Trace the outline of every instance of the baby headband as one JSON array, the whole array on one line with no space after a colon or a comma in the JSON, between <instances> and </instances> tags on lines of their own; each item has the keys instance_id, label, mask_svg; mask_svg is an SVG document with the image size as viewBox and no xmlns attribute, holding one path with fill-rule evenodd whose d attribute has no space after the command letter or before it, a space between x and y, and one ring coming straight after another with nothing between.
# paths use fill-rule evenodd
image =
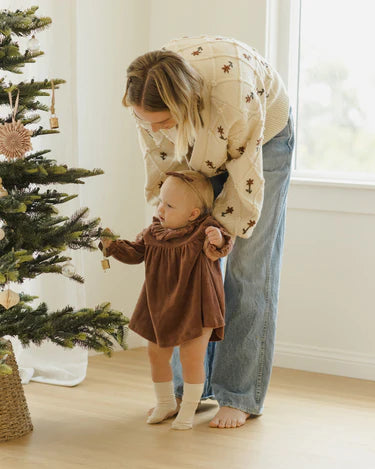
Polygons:
<instances>
[{"instance_id":1,"label":"baby headband","mask_svg":"<svg viewBox=\"0 0 375 469\"><path fill-rule=\"evenodd\" d=\"M177 177L182 180L196 193L200 200L203 204L204 207L206 207L206 203L203 198L199 192L194 186L192 183L195 180L190 177L184 174L178 172L170 171L165 173L167 174L165 175Z\"/></svg>"}]
</instances>

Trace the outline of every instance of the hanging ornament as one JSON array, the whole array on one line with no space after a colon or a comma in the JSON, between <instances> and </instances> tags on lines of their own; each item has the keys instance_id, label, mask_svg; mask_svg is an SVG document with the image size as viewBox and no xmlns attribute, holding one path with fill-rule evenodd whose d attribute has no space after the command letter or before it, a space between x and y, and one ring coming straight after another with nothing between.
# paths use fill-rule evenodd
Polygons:
<instances>
[{"instance_id":1,"label":"hanging ornament","mask_svg":"<svg viewBox=\"0 0 375 469\"><path fill-rule=\"evenodd\" d=\"M110 269L110 264L109 259L104 256L103 255L103 260L101 262L103 270L106 272L107 269Z\"/></svg>"},{"instance_id":2,"label":"hanging ornament","mask_svg":"<svg viewBox=\"0 0 375 469\"><path fill-rule=\"evenodd\" d=\"M102 267L105 272L109 269L110 269L110 264L109 260L106 255L106 247L103 246L102 248L103 258L101 261L101 263ZM109 228L107 228L102 232L102 236L105 237L106 233L109 234L113 234Z\"/></svg>"},{"instance_id":3,"label":"hanging ornament","mask_svg":"<svg viewBox=\"0 0 375 469\"><path fill-rule=\"evenodd\" d=\"M3 187L2 183L2 179L0 176L0 198L8 195L8 191Z\"/></svg>"},{"instance_id":4,"label":"hanging ornament","mask_svg":"<svg viewBox=\"0 0 375 469\"><path fill-rule=\"evenodd\" d=\"M4 239L5 235L5 233L3 229L1 227L0 230L0 240Z\"/></svg>"},{"instance_id":5,"label":"hanging ornament","mask_svg":"<svg viewBox=\"0 0 375 469\"><path fill-rule=\"evenodd\" d=\"M0 153L5 155L8 160L22 158L26 152L32 150L31 139L32 132L26 129L20 121L16 121L15 119L17 112L19 100L19 89L18 92L15 105L14 110L13 109L11 92L8 92L11 110L12 110L12 122L0 125Z\"/></svg>"},{"instance_id":6,"label":"hanging ornament","mask_svg":"<svg viewBox=\"0 0 375 469\"><path fill-rule=\"evenodd\" d=\"M40 48L40 46L39 42L36 38L35 35L32 35L31 39L28 41L27 46L28 50L29 50L32 52L39 52Z\"/></svg>"},{"instance_id":7,"label":"hanging ornament","mask_svg":"<svg viewBox=\"0 0 375 469\"><path fill-rule=\"evenodd\" d=\"M8 288L7 290L0 292L0 303L4 308L8 309L14 306L19 303L20 299L19 295Z\"/></svg>"},{"instance_id":8,"label":"hanging ornament","mask_svg":"<svg viewBox=\"0 0 375 469\"><path fill-rule=\"evenodd\" d=\"M62 274L67 277L73 277L75 273L75 268L73 264L69 262L68 262L62 266Z\"/></svg>"},{"instance_id":9,"label":"hanging ornament","mask_svg":"<svg viewBox=\"0 0 375 469\"><path fill-rule=\"evenodd\" d=\"M54 86L54 82L55 81L51 80L52 92L51 115L50 120L50 128L53 129L59 128L58 118L56 117L55 112L55 94L54 90L55 90Z\"/></svg>"}]
</instances>

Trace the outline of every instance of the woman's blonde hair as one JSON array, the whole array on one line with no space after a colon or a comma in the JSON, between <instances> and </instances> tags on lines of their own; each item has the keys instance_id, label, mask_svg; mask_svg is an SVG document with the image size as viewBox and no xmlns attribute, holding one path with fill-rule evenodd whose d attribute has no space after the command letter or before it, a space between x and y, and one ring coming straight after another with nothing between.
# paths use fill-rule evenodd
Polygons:
<instances>
[{"instance_id":1,"label":"woman's blonde hair","mask_svg":"<svg viewBox=\"0 0 375 469\"><path fill-rule=\"evenodd\" d=\"M176 177L181 180L189 186L190 190L195 193L200 202L200 207L202 211L201 215L211 214L213 206L214 200L214 193L212 185L209 178L202 173L196 171L190 170L183 170L179 171L172 171L165 173L169 177Z\"/></svg>"},{"instance_id":2,"label":"woman's blonde hair","mask_svg":"<svg viewBox=\"0 0 375 469\"><path fill-rule=\"evenodd\" d=\"M129 66L127 70L127 79L126 90L122 102L125 107L134 105L142 107L146 111L155 112L169 110L172 116L177 121L177 136L175 144L175 157L181 163L188 152L188 147L193 145L197 132L203 124L200 113L203 108L203 93L204 81L198 72L182 57L173 51L163 50L156 50L147 53L135 59Z\"/></svg>"}]
</instances>

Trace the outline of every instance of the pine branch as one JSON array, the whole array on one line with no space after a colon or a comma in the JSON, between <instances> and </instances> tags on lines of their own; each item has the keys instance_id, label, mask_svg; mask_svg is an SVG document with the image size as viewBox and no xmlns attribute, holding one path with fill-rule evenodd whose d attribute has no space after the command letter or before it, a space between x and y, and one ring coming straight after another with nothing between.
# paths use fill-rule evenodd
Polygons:
<instances>
[{"instance_id":1,"label":"pine branch","mask_svg":"<svg viewBox=\"0 0 375 469\"><path fill-rule=\"evenodd\" d=\"M4 254L0 259L0 285L11 279L21 284L26 278L34 278L41 274L48 273L55 273L62 274L62 263L72 258L59 257L58 254L68 248L75 249L84 248L94 252L99 248L93 243L99 239L102 230L98 226L100 222L100 218L85 220L88 214L88 208L80 208L70 218L66 217L49 216L42 212L30 212L19 214L3 214L3 220L7 223L3 228L6 236L0 243L0 252ZM75 274L70 278L80 283L84 282L82 276Z\"/></svg>"},{"instance_id":2,"label":"pine branch","mask_svg":"<svg viewBox=\"0 0 375 469\"><path fill-rule=\"evenodd\" d=\"M63 347L73 348L75 345L105 353L110 357L114 346L117 342L121 347L126 348L125 339L129 320L121 312L110 309L110 303L104 303L93 308L83 308L77 311L69 306L54 312L49 312L46 303L42 303L34 309L26 303L38 298L20 293L20 303L7 310L0 304L0 337L7 335L17 337L25 347L31 343L39 345L45 340L50 340L54 343Z\"/></svg>"},{"instance_id":3,"label":"pine branch","mask_svg":"<svg viewBox=\"0 0 375 469\"><path fill-rule=\"evenodd\" d=\"M1 250L2 254L0 257L0 283L4 284L9 281L14 282L18 282L20 277L20 269L23 262L29 261L33 261L33 252L22 249L16 250L12 249L7 252ZM0 242L3 243L3 241Z\"/></svg>"},{"instance_id":4,"label":"pine branch","mask_svg":"<svg viewBox=\"0 0 375 469\"><path fill-rule=\"evenodd\" d=\"M0 176L3 182L3 186L9 191L13 189L23 189L29 186L29 184L36 184L40 185L57 183L62 184L72 183L77 184L85 184L80 178L85 178L99 175L105 173L100 169L88 170L81 168L68 168L67 165L58 165L55 160L50 160L41 158L41 152L34 155L29 155L28 157L14 161L5 161L0 163Z\"/></svg>"},{"instance_id":5,"label":"pine branch","mask_svg":"<svg viewBox=\"0 0 375 469\"><path fill-rule=\"evenodd\" d=\"M44 193L39 193L40 189L38 186L37 188L27 189L21 192L12 189L8 195L0 198L0 214L6 222L6 213L17 213L26 211L30 214L34 212L42 214L43 216L48 215L52 216L58 213L58 210L55 205L63 204L77 197L77 194L69 195L65 193L61 193L55 190L48 190Z\"/></svg>"},{"instance_id":6,"label":"pine branch","mask_svg":"<svg viewBox=\"0 0 375 469\"><path fill-rule=\"evenodd\" d=\"M53 80L55 89L59 89L59 85L66 83L66 80L55 78L51 80L46 79L42 81L36 81L33 79L29 82L22 82L15 84L10 83L6 86L4 82L0 88L0 104L9 105L8 91L14 93L19 91L20 95L20 102L22 106L28 109L34 109L36 106L31 104L35 97L42 96L49 96L51 93L42 91L43 90L52 90L52 82Z\"/></svg>"},{"instance_id":7,"label":"pine branch","mask_svg":"<svg viewBox=\"0 0 375 469\"><path fill-rule=\"evenodd\" d=\"M39 7L37 6L33 6L23 11L19 10L14 11L4 10L0 10L0 30L5 36L9 36L13 33L17 36L28 36L37 31L42 31L50 25L52 21L49 17L36 17L35 14Z\"/></svg>"},{"instance_id":8,"label":"pine branch","mask_svg":"<svg viewBox=\"0 0 375 469\"><path fill-rule=\"evenodd\" d=\"M39 56L44 55L44 53L38 51L32 52L28 50L25 51L25 54L21 54L13 55L18 47L9 46L7 47L0 47L0 69L8 71L17 74L22 74L21 68L27 63L35 63L35 58Z\"/></svg>"}]
</instances>

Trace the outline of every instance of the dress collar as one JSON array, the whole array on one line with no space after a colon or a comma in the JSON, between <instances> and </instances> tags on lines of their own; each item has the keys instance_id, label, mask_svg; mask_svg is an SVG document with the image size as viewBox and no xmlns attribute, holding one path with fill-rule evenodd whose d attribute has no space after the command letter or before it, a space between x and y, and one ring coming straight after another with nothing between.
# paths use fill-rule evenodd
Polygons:
<instances>
[{"instance_id":1,"label":"dress collar","mask_svg":"<svg viewBox=\"0 0 375 469\"><path fill-rule=\"evenodd\" d=\"M152 235L158 240L162 240L164 241L177 238L180 238L194 231L202 222L209 215L202 215L193 221L189 223L183 227L172 229L174 228L166 228L161 225L160 219L154 216L152 222L150 229Z\"/></svg>"}]
</instances>

